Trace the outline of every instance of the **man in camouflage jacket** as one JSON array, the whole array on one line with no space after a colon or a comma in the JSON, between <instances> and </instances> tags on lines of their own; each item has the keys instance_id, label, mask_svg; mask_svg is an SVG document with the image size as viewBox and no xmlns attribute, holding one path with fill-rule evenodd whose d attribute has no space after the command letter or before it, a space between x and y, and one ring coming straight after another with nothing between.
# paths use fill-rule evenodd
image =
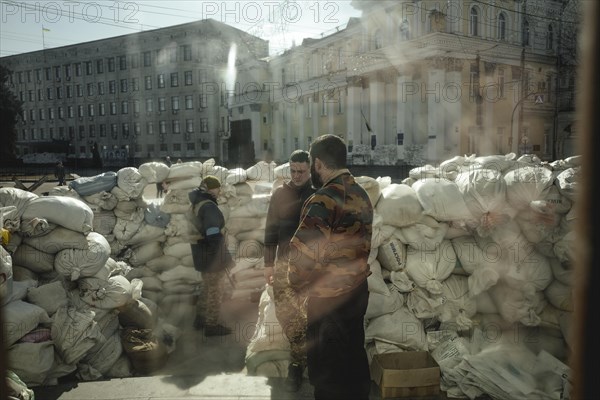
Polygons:
<instances>
[{"instance_id":1,"label":"man in camouflage jacket","mask_svg":"<svg viewBox=\"0 0 600 400\"><path fill-rule=\"evenodd\" d=\"M364 317L368 302L367 277L370 273L368 262L372 233L373 207L366 192L346 168L346 145L342 139L334 135L324 135L316 139L310 146L311 168L311 179L317 191L304 205L299 226L291 241L288 277L291 287L299 293L307 295L307 362L309 379L314 388L315 399L368 399L370 388L369 366L364 345Z\"/></svg>"}]
</instances>

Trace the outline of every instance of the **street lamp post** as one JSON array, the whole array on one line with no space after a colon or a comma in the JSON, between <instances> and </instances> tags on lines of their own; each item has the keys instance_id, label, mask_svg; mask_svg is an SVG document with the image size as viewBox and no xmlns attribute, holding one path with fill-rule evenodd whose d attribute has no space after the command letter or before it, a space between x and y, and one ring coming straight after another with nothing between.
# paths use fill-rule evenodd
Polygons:
<instances>
[{"instance_id":1,"label":"street lamp post","mask_svg":"<svg viewBox=\"0 0 600 400\"><path fill-rule=\"evenodd\" d=\"M520 105L528 98L532 95L536 94L537 93L533 92L526 95L519 100L515 105L512 111L511 118L510 129L511 127L511 151L513 150L513 146L515 146L515 153L519 152L518 151L518 147L520 142L520 126L519 128L517 132L517 133L519 137L515 137L514 130L514 118L515 112L519 105Z\"/></svg>"}]
</instances>

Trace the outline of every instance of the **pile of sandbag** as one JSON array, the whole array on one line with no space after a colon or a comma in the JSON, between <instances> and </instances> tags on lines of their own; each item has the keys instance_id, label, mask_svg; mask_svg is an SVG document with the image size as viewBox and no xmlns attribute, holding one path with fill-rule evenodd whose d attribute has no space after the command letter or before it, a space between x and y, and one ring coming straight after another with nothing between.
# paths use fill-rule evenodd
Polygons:
<instances>
[{"instance_id":1,"label":"pile of sandbag","mask_svg":"<svg viewBox=\"0 0 600 400\"><path fill-rule=\"evenodd\" d=\"M94 213L88 204L73 193L68 196L39 196L16 188L0 188L1 207L8 207L11 213L3 225L11 234L5 249L1 248L3 268L9 266L12 283L3 305L5 336L9 369L28 385L55 385L58 378L74 373L82 380L128 376L145 366L133 362L123 351L120 330L126 328L141 328L138 322L143 321L142 311L132 307L142 301L149 301L141 296L142 282L136 279L128 279L126 275L131 266L111 257L111 246L106 236L94 231ZM143 327L154 333L159 324L152 319L156 312L155 305L152 312L146 307L147 314ZM130 316L126 324L120 322L122 311ZM162 328L158 331L176 333L172 328ZM59 188L66 193L73 190L66 188ZM158 368L162 364L156 363L153 367Z\"/></svg>"}]
</instances>

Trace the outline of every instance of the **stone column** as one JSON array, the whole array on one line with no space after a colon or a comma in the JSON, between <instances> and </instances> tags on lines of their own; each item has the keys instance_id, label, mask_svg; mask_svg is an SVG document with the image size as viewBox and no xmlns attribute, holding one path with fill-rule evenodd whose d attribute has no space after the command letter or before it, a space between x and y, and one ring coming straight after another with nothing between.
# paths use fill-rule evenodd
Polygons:
<instances>
[{"instance_id":1,"label":"stone column","mask_svg":"<svg viewBox=\"0 0 600 400\"><path fill-rule=\"evenodd\" d=\"M251 126L251 140L253 141L254 149L254 153L256 157L261 157L262 152L262 148L261 111L261 104L254 103L250 105L251 114L250 112Z\"/></svg>"},{"instance_id":2,"label":"stone column","mask_svg":"<svg viewBox=\"0 0 600 400\"><path fill-rule=\"evenodd\" d=\"M379 74L375 79L369 82L370 96L370 104L369 123L372 130L372 134L375 134L377 146L385 144L384 135L385 135L384 128L385 93L385 84Z\"/></svg>"},{"instance_id":3,"label":"stone column","mask_svg":"<svg viewBox=\"0 0 600 400\"><path fill-rule=\"evenodd\" d=\"M347 132L348 144L354 144L352 145L360 144L361 120L361 114L360 110L362 86L361 85L360 77L352 77L347 80L348 90L346 111L347 119Z\"/></svg>"}]
</instances>

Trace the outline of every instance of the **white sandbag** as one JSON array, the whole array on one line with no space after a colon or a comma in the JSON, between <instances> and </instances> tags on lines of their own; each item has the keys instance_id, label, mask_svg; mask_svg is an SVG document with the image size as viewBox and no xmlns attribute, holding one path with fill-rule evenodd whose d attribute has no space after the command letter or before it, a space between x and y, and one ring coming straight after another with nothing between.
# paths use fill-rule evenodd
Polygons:
<instances>
[{"instance_id":1,"label":"white sandbag","mask_svg":"<svg viewBox=\"0 0 600 400\"><path fill-rule=\"evenodd\" d=\"M96 232L106 236L112 234L113 231L117 222L117 218L113 211L95 211L93 218L93 230Z\"/></svg>"},{"instance_id":2,"label":"white sandbag","mask_svg":"<svg viewBox=\"0 0 600 400\"><path fill-rule=\"evenodd\" d=\"M126 167L120 169L117 173L117 184L120 189L124 191L129 198L135 198L140 197L148 183L142 176L139 172L137 168L133 167Z\"/></svg>"},{"instance_id":3,"label":"white sandbag","mask_svg":"<svg viewBox=\"0 0 600 400\"><path fill-rule=\"evenodd\" d=\"M8 348L34 329L40 324L48 324L52 321L44 309L36 305L19 300L15 300L4 305L3 308L4 338L6 348Z\"/></svg>"},{"instance_id":4,"label":"white sandbag","mask_svg":"<svg viewBox=\"0 0 600 400\"><path fill-rule=\"evenodd\" d=\"M512 262L508 262L508 268L501 279L510 286L523 292L532 294L534 292L544 290L554 279L548 259L533 249L520 263Z\"/></svg>"},{"instance_id":5,"label":"white sandbag","mask_svg":"<svg viewBox=\"0 0 600 400\"><path fill-rule=\"evenodd\" d=\"M441 244L445 237L449 227L448 223L438 221L427 215L423 215L417 222L409 226L398 228L393 232L393 235L396 239L412 248L417 249L425 248L430 249L437 247Z\"/></svg>"},{"instance_id":6,"label":"white sandbag","mask_svg":"<svg viewBox=\"0 0 600 400\"><path fill-rule=\"evenodd\" d=\"M190 213L182 214L179 213L175 214L171 214L171 218L164 231L165 236L181 236L190 240L191 242L191 236L200 235L192 222L193 215L190 211Z\"/></svg>"},{"instance_id":7,"label":"white sandbag","mask_svg":"<svg viewBox=\"0 0 600 400\"><path fill-rule=\"evenodd\" d=\"M267 163L266 161L259 161L254 165L246 169L247 180L258 181L262 181L273 182L275 179L275 171L276 163L274 162Z\"/></svg>"},{"instance_id":8,"label":"white sandbag","mask_svg":"<svg viewBox=\"0 0 600 400\"><path fill-rule=\"evenodd\" d=\"M566 234L558 241L554 244L554 253L559 260L564 263L571 263L575 260L576 238L577 236L575 231L571 231Z\"/></svg>"},{"instance_id":9,"label":"white sandbag","mask_svg":"<svg viewBox=\"0 0 600 400\"><path fill-rule=\"evenodd\" d=\"M199 176L192 176L194 177L180 178L173 180L166 180L167 184L168 190L180 190L191 191L194 189L199 187L203 179Z\"/></svg>"},{"instance_id":10,"label":"white sandbag","mask_svg":"<svg viewBox=\"0 0 600 400\"><path fill-rule=\"evenodd\" d=\"M163 254L161 256L151 259L146 262L146 267L155 272L159 273L171 268L174 266L179 264L179 258Z\"/></svg>"},{"instance_id":11,"label":"white sandbag","mask_svg":"<svg viewBox=\"0 0 600 400\"><path fill-rule=\"evenodd\" d=\"M439 221L466 221L473 220L474 217L467 207L462 194L457 184L447 179L429 178L416 181L412 186L423 209L423 213L432 217Z\"/></svg>"},{"instance_id":12,"label":"white sandbag","mask_svg":"<svg viewBox=\"0 0 600 400\"><path fill-rule=\"evenodd\" d=\"M149 261L159 257L163 255L161 243L157 241L152 241L148 242L142 243L132 248L132 254L128 260L131 265L135 267L145 264Z\"/></svg>"},{"instance_id":13,"label":"white sandbag","mask_svg":"<svg viewBox=\"0 0 600 400\"><path fill-rule=\"evenodd\" d=\"M286 162L286 163L279 165L274 168L275 180L290 180L291 178L291 173L290 166L289 162Z\"/></svg>"},{"instance_id":14,"label":"white sandbag","mask_svg":"<svg viewBox=\"0 0 600 400\"><path fill-rule=\"evenodd\" d=\"M184 266L193 268L194 266L193 260L193 256L190 254L188 254L181 258L179 264Z\"/></svg>"},{"instance_id":15,"label":"white sandbag","mask_svg":"<svg viewBox=\"0 0 600 400\"><path fill-rule=\"evenodd\" d=\"M63 306L58 309L53 318L52 323L51 332L56 352L66 364L75 364L85 356L88 351L104 338L97 323L93 320L95 315L93 311L89 309L78 308L73 306Z\"/></svg>"},{"instance_id":16,"label":"white sandbag","mask_svg":"<svg viewBox=\"0 0 600 400\"><path fill-rule=\"evenodd\" d=\"M2 304L6 304L13 301L20 300L26 300L27 296L27 293L30 288L34 288L38 286L38 282L37 277L27 278L29 279L19 281L15 280L12 284L12 289L4 293L2 300Z\"/></svg>"},{"instance_id":17,"label":"white sandbag","mask_svg":"<svg viewBox=\"0 0 600 400\"><path fill-rule=\"evenodd\" d=\"M142 281L143 285L142 292L144 294L148 291L162 291L163 287L163 282L156 276L146 276L138 278Z\"/></svg>"},{"instance_id":18,"label":"white sandbag","mask_svg":"<svg viewBox=\"0 0 600 400\"><path fill-rule=\"evenodd\" d=\"M45 381L49 372L52 368L54 363L54 349L52 341L46 341L38 343L17 343L11 346L7 351L7 368L18 375L21 380L31 387L42 385Z\"/></svg>"},{"instance_id":19,"label":"white sandbag","mask_svg":"<svg viewBox=\"0 0 600 400\"><path fill-rule=\"evenodd\" d=\"M235 235L236 239L240 241L249 240L254 240L262 242L264 239L264 229L257 229L257 230L241 232ZM265 221L266 218L261 219Z\"/></svg>"},{"instance_id":20,"label":"white sandbag","mask_svg":"<svg viewBox=\"0 0 600 400\"><path fill-rule=\"evenodd\" d=\"M88 245L86 237L83 233L58 226L47 234L42 236L31 238L24 238L23 242L28 245L46 253L55 254L67 248L80 249L86 249Z\"/></svg>"},{"instance_id":21,"label":"white sandbag","mask_svg":"<svg viewBox=\"0 0 600 400\"><path fill-rule=\"evenodd\" d=\"M471 318L476 314L477 309L477 305L473 298L470 296L467 278L455 275L451 275L442 284L442 294L445 300L441 308L441 312L439 318L441 322L449 323L455 325L459 331L470 329L472 326Z\"/></svg>"},{"instance_id":22,"label":"white sandbag","mask_svg":"<svg viewBox=\"0 0 600 400\"><path fill-rule=\"evenodd\" d=\"M570 200L573 201L576 199L577 193L577 183L580 178L581 170L580 168L569 168L559 173L556 177L556 185L561 193Z\"/></svg>"},{"instance_id":23,"label":"white sandbag","mask_svg":"<svg viewBox=\"0 0 600 400\"><path fill-rule=\"evenodd\" d=\"M555 279L564 284L570 286L573 284L573 271L569 264L561 263L559 259L550 256L549 260L553 275Z\"/></svg>"},{"instance_id":24,"label":"white sandbag","mask_svg":"<svg viewBox=\"0 0 600 400\"><path fill-rule=\"evenodd\" d=\"M407 255L406 270L411 279L419 286L426 289L433 294L442 294L442 289L441 282L447 278L452 272L457 261L456 255L450 241L444 240L440 245L433 248L428 248L424 247L417 249L411 248Z\"/></svg>"},{"instance_id":25,"label":"white sandbag","mask_svg":"<svg viewBox=\"0 0 600 400\"><path fill-rule=\"evenodd\" d=\"M406 293L410 292L416 288L416 284L411 280L405 269L400 271L391 271L389 279L391 283L395 288L397 290L401 293Z\"/></svg>"},{"instance_id":26,"label":"white sandbag","mask_svg":"<svg viewBox=\"0 0 600 400\"><path fill-rule=\"evenodd\" d=\"M487 291L491 296L502 318L509 323L519 322L527 326L538 326L541 320L539 316L547 303L542 292L537 292L532 296L526 296L520 291L502 283L498 283Z\"/></svg>"},{"instance_id":27,"label":"white sandbag","mask_svg":"<svg viewBox=\"0 0 600 400\"><path fill-rule=\"evenodd\" d=\"M117 275L109 278L107 282L97 278L83 278L78 281L80 299L87 304L93 307L111 310L125 305L134 300L136 300L132 283L135 281L141 286L141 281L135 280L131 282L123 276Z\"/></svg>"},{"instance_id":28,"label":"white sandbag","mask_svg":"<svg viewBox=\"0 0 600 400\"><path fill-rule=\"evenodd\" d=\"M23 243L20 245L12 256L12 261L13 265L18 265L26 268L37 274L41 274L53 271L55 259L55 255L43 252L38 250L33 247Z\"/></svg>"},{"instance_id":29,"label":"white sandbag","mask_svg":"<svg viewBox=\"0 0 600 400\"><path fill-rule=\"evenodd\" d=\"M115 215L119 218L131 221L139 221L143 220L143 210L141 210L136 201L126 200L119 200L116 205L114 211Z\"/></svg>"},{"instance_id":30,"label":"white sandbag","mask_svg":"<svg viewBox=\"0 0 600 400\"><path fill-rule=\"evenodd\" d=\"M240 283L251 280L254 280L258 278L262 278L262 285L258 285L263 287L265 283L264 274L264 270L261 268L246 268L236 272L235 275L231 270L230 272L238 288L237 283Z\"/></svg>"},{"instance_id":31,"label":"white sandbag","mask_svg":"<svg viewBox=\"0 0 600 400\"><path fill-rule=\"evenodd\" d=\"M562 283L555 279L544 291L546 297L549 303L553 306L561 310L566 311L573 312L573 302L572 287L569 286Z\"/></svg>"},{"instance_id":32,"label":"white sandbag","mask_svg":"<svg viewBox=\"0 0 600 400\"><path fill-rule=\"evenodd\" d=\"M39 218L35 217L37 218L23 219L21 220L19 228L19 233L24 237L35 237L44 235L48 233L58 225L50 222L44 218Z\"/></svg>"},{"instance_id":33,"label":"white sandbag","mask_svg":"<svg viewBox=\"0 0 600 400\"><path fill-rule=\"evenodd\" d=\"M38 198L38 195L34 193L16 188L2 187L0 190L0 207L15 207L10 209L5 210L3 219L4 227L10 231L18 229L20 224L20 220L26 208L31 201Z\"/></svg>"},{"instance_id":34,"label":"white sandbag","mask_svg":"<svg viewBox=\"0 0 600 400\"><path fill-rule=\"evenodd\" d=\"M375 208L381 194L381 188L379 182L380 178L376 179L366 176L359 176L355 177L355 181L366 191L373 207Z\"/></svg>"},{"instance_id":35,"label":"white sandbag","mask_svg":"<svg viewBox=\"0 0 600 400\"><path fill-rule=\"evenodd\" d=\"M103 210L111 211L115 208L118 202L117 198L110 192L103 191L89 196L84 196L83 200L89 204L94 205L98 207Z\"/></svg>"},{"instance_id":36,"label":"white sandbag","mask_svg":"<svg viewBox=\"0 0 600 400\"><path fill-rule=\"evenodd\" d=\"M127 192L118 186L116 186L109 192L112 194L116 197L119 202L125 201L129 201L132 199L131 198Z\"/></svg>"},{"instance_id":37,"label":"white sandbag","mask_svg":"<svg viewBox=\"0 0 600 400\"><path fill-rule=\"evenodd\" d=\"M88 248L83 250L75 249L66 249L57 253L54 262L54 267L57 272L73 281L83 277L90 277L94 275L104 266L111 254L111 249L106 239L101 235L95 232L87 234Z\"/></svg>"},{"instance_id":38,"label":"white sandbag","mask_svg":"<svg viewBox=\"0 0 600 400\"><path fill-rule=\"evenodd\" d=\"M190 244L185 242L181 242L174 245L163 247L163 251L165 255L174 257L180 259L187 255L191 255L191 249Z\"/></svg>"},{"instance_id":39,"label":"white sandbag","mask_svg":"<svg viewBox=\"0 0 600 400\"><path fill-rule=\"evenodd\" d=\"M512 263L520 263L526 260L529 255L534 251L534 247L523 234L517 222L513 220L499 226L494 227L490 232L489 237L497 246L501 251L502 257L508 257ZM476 240L480 243L480 246L488 251L494 246L486 242L486 247L481 245L486 239L475 236Z\"/></svg>"},{"instance_id":40,"label":"white sandbag","mask_svg":"<svg viewBox=\"0 0 600 400\"><path fill-rule=\"evenodd\" d=\"M142 221L132 221L124 219L118 218L113 230L113 234L118 241L125 243L131 239L138 231L142 225Z\"/></svg>"},{"instance_id":41,"label":"white sandbag","mask_svg":"<svg viewBox=\"0 0 600 400\"><path fill-rule=\"evenodd\" d=\"M189 194L190 190L186 189L170 189L165 196L163 201L160 207L160 211L171 214L186 213L191 209L191 204L189 198Z\"/></svg>"},{"instance_id":42,"label":"white sandbag","mask_svg":"<svg viewBox=\"0 0 600 400\"><path fill-rule=\"evenodd\" d=\"M370 266L371 275L367 277L368 288L369 292L377 293L388 296L390 295L390 291L383 279L382 275L381 266L376 259Z\"/></svg>"},{"instance_id":43,"label":"white sandbag","mask_svg":"<svg viewBox=\"0 0 600 400\"><path fill-rule=\"evenodd\" d=\"M381 267L391 271L402 271L406 269L407 250L407 246L396 239L392 238L378 247L378 251L377 260L381 263Z\"/></svg>"},{"instance_id":44,"label":"white sandbag","mask_svg":"<svg viewBox=\"0 0 600 400\"><path fill-rule=\"evenodd\" d=\"M391 184L381 191L381 196L377 204L376 209L377 213L385 217L386 224L398 227L408 226L417 222L422 216L423 209L417 197L415 190L410 186L403 184Z\"/></svg>"},{"instance_id":45,"label":"white sandbag","mask_svg":"<svg viewBox=\"0 0 600 400\"><path fill-rule=\"evenodd\" d=\"M67 293L61 281L56 281L50 283L38 286L39 287L29 288L27 292L27 301L42 308L51 316L56 312L58 308L68 303Z\"/></svg>"},{"instance_id":46,"label":"white sandbag","mask_svg":"<svg viewBox=\"0 0 600 400\"><path fill-rule=\"evenodd\" d=\"M229 234L234 235L238 234L238 233L250 230L253 231L260 230L264 230L266 226L266 218L237 217L231 217L227 219L225 224ZM264 238L260 241L264 240Z\"/></svg>"},{"instance_id":47,"label":"white sandbag","mask_svg":"<svg viewBox=\"0 0 600 400\"><path fill-rule=\"evenodd\" d=\"M114 332L112 335L108 336L104 342L97 348L90 349L90 350L78 364L78 370L77 374L78 378L84 381L88 381L97 380L105 376L111 368L118 360L123 353L123 349L119 332Z\"/></svg>"},{"instance_id":48,"label":"white sandbag","mask_svg":"<svg viewBox=\"0 0 600 400\"><path fill-rule=\"evenodd\" d=\"M250 201L244 203L243 205L230 210L229 218L235 218L262 217L266 217L271 196L270 194L262 195L253 195Z\"/></svg>"},{"instance_id":49,"label":"white sandbag","mask_svg":"<svg viewBox=\"0 0 600 400\"><path fill-rule=\"evenodd\" d=\"M156 273L148 268L146 267L136 267L128 271L128 273L124 276L130 281L137 278L141 279L143 277L155 277Z\"/></svg>"},{"instance_id":50,"label":"white sandbag","mask_svg":"<svg viewBox=\"0 0 600 400\"><path fill-rule=\"evenodd\" d=\"M178 265L173 268L163 272L157 277L164 283L169 281L180 280L192 283L197 283L202 281L201 273L192 268L186 267L182 265Z\"/></svg>"},{"instance_id":51,"label":"white sandbag","mask_svg":"<svg viewBox=\"0 0 600 400\"><path fill-rule=\"evenodd\" d=\"M188 162L173 164L170 168L167 178L165 179L170 181L174 179L182 178L197 177L201 177L202 173L202 163L198 161Z\"/></svg>"},{"instance_id":52,"label":"white sandbag","mask_svg":"<svg viewBox=\"0 0 600 400\"><path fill-rule=\"evenodd\" d=\"M187 294L192 295L197 294L198 290L197 286L185 280L170 280L172 281L167 281L163 283L163 291L164 295L168 295L173 294L180 295Z\"/></svg>"},{"instance_id":53,"label":"white sandbag","mask_svg":"<svg viewBox=\"0 0 600 400\"><path fill-rule=\"evenodd\" d=\"M530 243L538 243L547 240L551 240L555 237L560 235L560 228L559 226L561 218L559 214L552 212L545 213L539 212L531 208L520 211L515 220L516 220L523 234Z\"/></svg>"},{"instance_id":54,"label":"white sandbag","mask_svg":"<svg viewBox=\"0 0 600 400\"><path fill-rule=\"evenodd\" d=\"M147 162L141 165L140 165L138 169L140 174L148 183L152 183L161 182L165 180L170 172L170 168L165 163L161 162Z\"/></svg>"},{"instance_id":55,"label":"white sandbag","mask_svg":"<svg viewBox=\"0 0 600 400\"><path fill-rule=\"evenodd\" d=\"M123 240L122 239L123 243L129 246L134 246L143 243L155 241L162 242L166 240L166 238L164 235L164 229L160 227L155 226L142 222L138 230L129 239Z\"/></svg>"},{"instance_id":56,"label":"white sandbag","mask_svg":"<svg viewBox=\"0 0 600 400\"><path fill-rule=\"evenodd\" d=\"M45 196L31 200L27 205L23 213L22 219L42 218L48 221L72 230L87 234L92 230L93 224L93 213L90 207L82 201L72 198L67 197Z\"/></svg>"},{"instance_id":57,"label":"white sandbag","mask_svg":"<svg viewBox=\"0 0 600 400\"><path fill-rule=\"evenodd\" d=\"M289 350L289 343L284 334L282 328L277 319L275 313L275 304L273 299L272 286L267 286L261 296L258 307L258 316L254 332L248 344L246 354L255 353L268 350Z\"/></svg>"},{"instance_id":58,"label":"white sandbag","mask_svg":"<svg viewBox=\"0 0 600 400\"><path fill-rule=\"evenodd\" d=\"M396 311L404 305L404 298L401 293L392 289L390 291L390 295L385 295L371 291L369 293L369 299L367 309L365 315L365 319L368 320L378 317L382 315L392 313Z\"/></svg>"},{"instance_id":59,"label":"white sandbag","mask_svg":"<svg viewBox=\"0 0 600 400\"><path fill-rule=\"evenodd\" d=\"M233 185L244 182L248 179L247 178L246 170L242 168L233 168L235 169L230 169L227 177L225 183L229 185Z\"/></svg>"},{"instance_id":60,"label":"white sandbag","mask_svg":"<svg viewBox=\"0 0 600 400\"><path fill-rule=\"evenodd\" d=\"M415 289L405 294L406 304L407 309L416 317L420 319L438 318L445 300L441 295L433 295L425 289L417 287Z\"/></svg>"},{"instance_id":61,"label":"white sandbag","mask_svg":"<svg viewBox=\"0 0 600 400\"><path fill-rule=\"evenodd\" d=\"M478 167L482 169L487 169L502 172L506 171L511 168L515 167L517 165L516 154L512 153L509 153L504 155L494 155L475 157L472 161L474 166Z\"/></svg>"},{"instance_id":62,"label":"white sandbag","mask_svg":"<svg viewBox=\"0 0 600 400\"><path fill-rule=\"evenodd\" d=\"M412 351L427 350L427 345L426 338L422 323L405 307L404 306L392 313L383 315L370 320L365 330L365 341L368 342L375 339L385 342L397 345L404 350Z\"/></svg>"},{"instance_id":63,"label":"white sandbag","mask_svg":"<svg viewBox=\"0 0 600 400\"><path fill-rule=\"evenodd\" d=\"M442 178L452 180L456 177L457 171L455 168L447 168L435 167L427 163L426 165L419 167L412 168L409 172L409 177L415 181L432 178L437 179Z\"/></svg>"},{"instance_id":64,"label":"white sandbag","mask_svg":"<svg viewBox=\"0 0 600 400\"><path fill-rule=\"evenodd\" d=\"M531 202L544 199L547 193L548 188L552 185L554 178L551 170L542 166L522 166L509 171L504 175L504 179L507 185L506 193L509 204L515 209L520 210L529 207Z\"/></svg>"}]
</instances>

